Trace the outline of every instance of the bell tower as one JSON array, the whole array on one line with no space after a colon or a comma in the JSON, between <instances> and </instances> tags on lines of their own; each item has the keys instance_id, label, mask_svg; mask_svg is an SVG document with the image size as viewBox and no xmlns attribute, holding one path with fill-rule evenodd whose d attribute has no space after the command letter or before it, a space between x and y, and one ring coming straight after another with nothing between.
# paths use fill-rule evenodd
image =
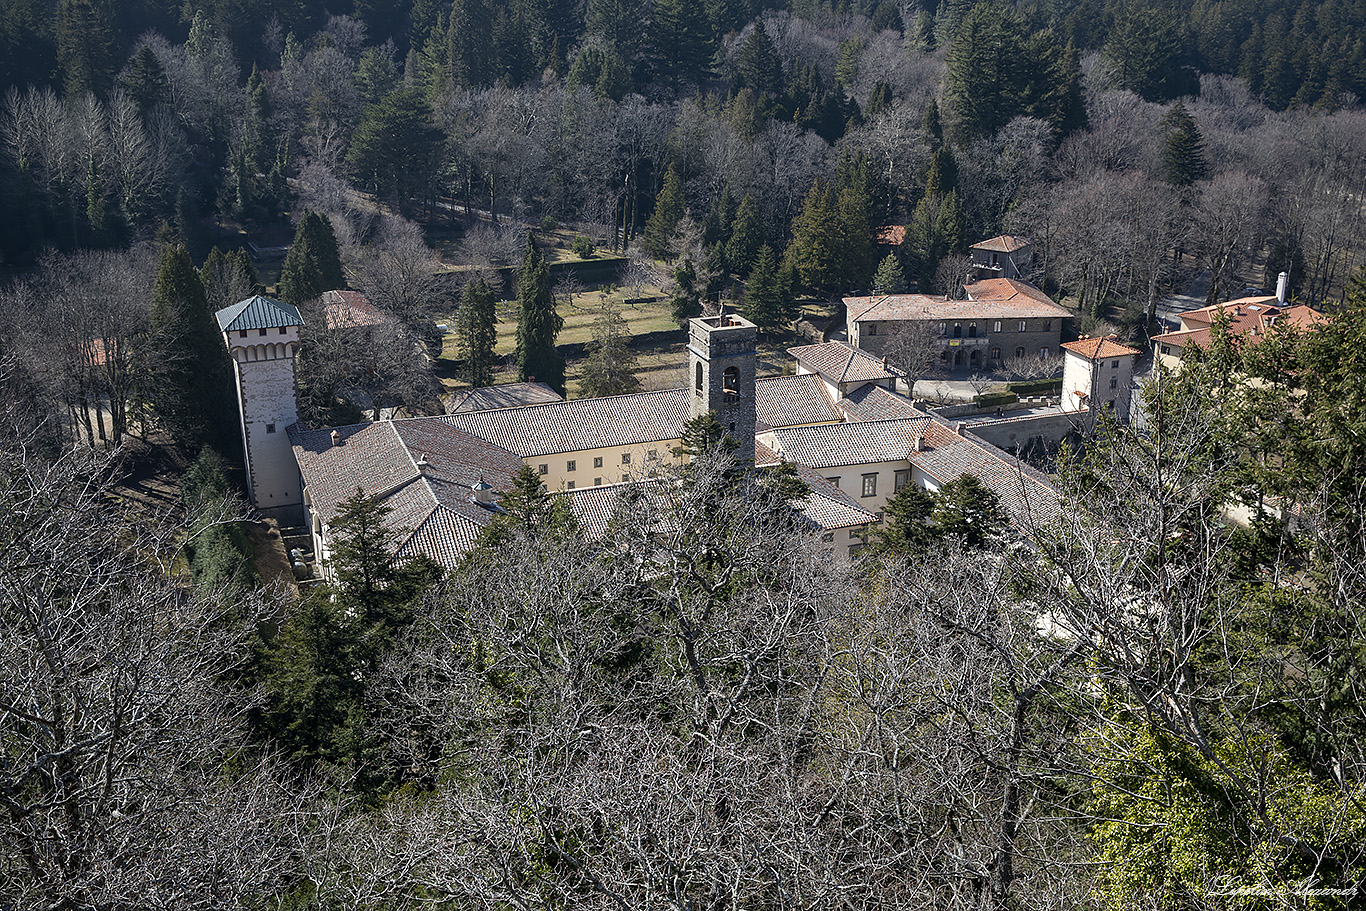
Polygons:
<instances>
[{"instance_id":1,"label":"bell tower","mask_svg":"<svg viewBox=\"0 0 1366 911\"><path fill-rule=\"evenodd\" d=\"M295 363L302 317L296 307L259 295L218 311L216 317L233 362L241 421L248 490L253 504L265 516L274 518L282 525L296 525L303 521L303 501L300 476L287 430L299 420L295 382Z\"/></svg>"},{"instance_id":2,"label":"bell tower","mask_svg":"<svg viewBox=\"0 0 1366 911\"><path fill-rule=\"evenodd\" d=\"M690 417L695 418L712 411L723 429L739 444L734 456L741 461L753 461L756 416L755 395L757 327L752 323L735 315L722 314L718 316L693 318L689 322L689 353Z\"/></svg>"}]
</instances>

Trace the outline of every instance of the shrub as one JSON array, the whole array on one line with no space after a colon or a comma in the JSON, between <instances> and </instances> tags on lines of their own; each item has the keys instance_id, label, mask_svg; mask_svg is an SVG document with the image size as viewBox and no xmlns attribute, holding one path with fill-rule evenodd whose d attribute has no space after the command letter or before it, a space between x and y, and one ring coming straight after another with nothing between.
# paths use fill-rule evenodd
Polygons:
<instances>
[{"instance_id":1,"label":"shrub","mask_svg":"<svg viewBox=\"0 0 1366 911\"><path fill-rule=\"evenodd\" d=\"M545 215L540 222L540 231L547 233L555 231L558 227L558 223L556 219L549 215Z\"/></svg>"},{"instance_id":2,"label":"shrub","mask_svg":"<svg viewBox=\"0 0 1366 911\"><path fill-rule=\"evenodd\" d=\"M586 236L580 235L575 237L572 243L572 249L574 253L582 259L592 258L595 253L594 243Z\"/></svg>"},{"instance_id":3,"label":"shrub","mask_svg":"<svg viewBox=\"0 0 1366 911\"><path fill-rule=\"evenodd\" d=\"M999 392L978 395L974 397L974 403L980 408L998 407L1009 404L1015 404L1018 400L1018 396L1013 392Z\"/></svg>"}]
</instances>

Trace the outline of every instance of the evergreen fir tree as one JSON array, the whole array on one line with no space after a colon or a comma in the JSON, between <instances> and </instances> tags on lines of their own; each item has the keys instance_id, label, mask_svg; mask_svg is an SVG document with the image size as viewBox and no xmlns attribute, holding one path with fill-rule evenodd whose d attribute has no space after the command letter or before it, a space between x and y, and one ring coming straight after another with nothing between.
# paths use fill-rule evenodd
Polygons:
<instances>
[{"instance_id":1,"label":"evergreen fir tree","mask_svg":"<svg viewBox=\"0 0 1366 911\"><path fill-rule=\"evenodd\" d=\"M1163 177L1166 182L1177 187L1187 187L1209 176L1209 164L1202 135L1194 119L1179 100L1164 117L1162 123L1165 135L1165 145L1163 161Z\"/></svg>"},{"instance_id":2,"label":"evergreen fir tree","mask_svg":"<svg viewBox=\"0 0 1366 911\"><path fill-rule=\"evenodd\" d=\"M229 453L240 447L233 374L229 357L217 324L209 308L198 273L184 247L176 246L164 249L157 272L150 317L150 342L145 369L149 379L148 397L156 413L174 439L188 451L197 451L207 444Z\"/></svg>"},{"instance_id":3,"label":"evergreen fir tree","mask_svg":"<svg viewBox=\"0 0 1366 911\"><path fill-rule=\"evenodd\" d=\"M838 213L839 221L839 267L844 289L864 289L874 268L876 251L869 211L869 202L867 194L856 188L846 188L840 192Z\"/></svg>"},{"instance_id":4,"label":"evergreen fir tree","mask_svg":"<svg viewBox=\"0 0 1366 911\"><path fill-rule=\"evenodd\" d=\"M495 293L483 279L466 283L463 291L459 320L459 333L461 349L465 358L465 379L474 388L492 385L494 381L494 369L496 361L497 321Z\"/></svg>"},{"instance_id":5,"label":"evergreen fir tree","mask_svg":"<svg viewBox=\"0 0 1366 911\"><path fill-rule=\"evenodd\" d=\"M777 257L770 246L764 245L757 255L743 301L742 314L763 332L771 332L785 329L791 322L790 306L787 300Z\"/></svg>"},{"instance_id":6,"label":"evergreen fir tree","mask_svg":"<svg viewBox=\"0 0 1366 911\"><path fill-rule=\"evenodd\" d=\"M783 92L783 71L781 59L764 27L761 17L756 20L753 29L741 48L736 58L737 76L737 88L748 87L758 96L765 93L777 98Z\"/></svg>"},{"instance_id":7,"label":"evergreen fir tree","mask_svg":"<svg viewBox=\"0 0 1366 911\"><path fill-rule=\"evenodd\" d=\"M345 287L338 246L329 219L309 209L301 220L283 265L277 288L282 300L295 306L299 306L318 297L326 291Z\"/></svg>"},{"instance_id":8,"label":"evergreen fir tree","mask_svg":"<svg viewBox=\"0 0 1366 911\"><path fill-rule=\"evenodd\" d=\"M809 190L793 226L793 238L786 254L804 287L828 291L838 286L842 276L840 257L841 246L839 209L829 186L817 179Z\"/></svg>"},{"instance_id":9,"label":"evergreen fir tree","mask_svg":"<svg viewBox=\"0 0 1366 911\"><path fill-rule=\"evenodd\" d=\"M643 241L646 251L658 260L668 256L670 243L674 230L685 214L685 202L682 181L676 165L670 164L665 176L661 190L655 201L655 208L645 226Z\"/></svg>"},{"instance_id":10,"label":"evergreen fir tree","mask_svg":"<svg viewBox=\"0 0 1366 911\"><path fill-rule=\"evenodd\" d=\"M671 301L671 312L674 320L680 326L684 326L688 319L701 315L702 311L701 299L703 290L698 287L696 270L690 258L684 257L673 272L675 288Z\"/></svg>"},{"instance_id":11,"label":"evergreen fir tree","mask_svg":"<svg viewBox=\"0 0 1366 911\"><path fill-rule=\"evenodd\" d=\"M143 45L129 62L122 83L122 87L135 104L145 121L159 103L163 102L168 98L169 82L163 66L149 45Z\"/></svg>"},{"instance_id":12,"label":"evergreen fir tree","mask_svg":"<svg viewBox=\"0 0 1366 911\"><path fill-rule=\"evenodd\" d=\"M588 356L582 364L580 390L584 397L598 397L627 394L641 390L641 384L636 375L638 364L637 356L630 346L627 325L620 312L608 301L595 321Z\"/></svg>"},{"instance_id":13,"label":"evergreen fir tree","mask_svg":"<svg viewBox=\"0 0 1366 911\"><path fill-rule=\"evenodd\" d=\"M887 523L877 532L879 548L898 556L913 556L925 552L939 537L937 530L929 524L935 508L935 497L917 483L907 483L889 499L884 509Z\"/></svg>"},{"instance_id":14,"label":"evergreen fir tree","mask_svg":"<svg viewBox=\"0 0 1366 911\"><path fill-rule=\"evenodd\" d=\"M900 264L895 255L889 253L881 262L873 279L871 291L875 294L884 294L891 295L904 293L907 288L906 278Z\"/></svg>"},{"instance_id":15,"label":"evergreen fir tree","mask_svg":"<svg viewBox=\"0 0 1366 911\"><path fill-rule=\"evenodd\" d=\"M520 379L524 381L534 378L563 394L565 387L565 361L555 348L555 341L564 320L557 314L546 262L533 238L528 235L525 253L518 275L518 294L519 320L516 337L516 353Z\"/></svg>"},{"instance_id":16,"label":"evergreen fir tree","mask_svg":"<svg viewBox=\"0 0 1366 911\"><path fill-rule=\"evenodd\" d=\"M716 50L716 39L704 5L693 0L654 0L651 11L650 24L653 64L656 77L666 79L676 92L682 82L700 82L710 73L712 59Z\"/></svg>"},{"instance_id":17,"label":"evergreen fir tree","mask_svg":"<svg viewBox=\"0 0 1366 911\"><path fill-rule=\"evenodd\" d=\"M757 206L750 195L746 194L737 208L732 224L731 234L726 246L726 258L731 270L742 276L748 275L759 249L763 242L763 230Z\"/></svg>"}]
</instances>

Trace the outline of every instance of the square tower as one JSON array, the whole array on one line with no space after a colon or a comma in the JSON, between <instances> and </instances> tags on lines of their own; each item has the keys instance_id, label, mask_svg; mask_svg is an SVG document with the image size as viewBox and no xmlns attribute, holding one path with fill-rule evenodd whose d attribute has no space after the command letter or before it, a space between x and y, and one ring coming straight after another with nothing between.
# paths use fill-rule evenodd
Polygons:
<instances>
[{"instance_id":1,"label":"square tower","mask_svg":"<svg viewBox=\"0 0 1366 911\"><path fill-rule=\"evenodd\" d=\"M743 461L753 461L756 417L755 394L757 328L753 323L734 315L723 314L718 316L694 318L689 321L689 353L690 417L695 418L712 411L720 425L738 444L736 458Z\"/></svg>"},{"instance_id":2,"label":"square tower","mask_svg":"<svg viewBox=\"0 0 1366 911\"><path fill-rule=\"evenodd\" d=\"M303 500L300 476L287 430L298 421L295 367L302 318L296 307L262 296L256 296L218 311L216 316L234 365L241 421L248 491L253 505L266 516L275 518L283 525L293 525L303 521Z\"/></svg>"}]
</instances>

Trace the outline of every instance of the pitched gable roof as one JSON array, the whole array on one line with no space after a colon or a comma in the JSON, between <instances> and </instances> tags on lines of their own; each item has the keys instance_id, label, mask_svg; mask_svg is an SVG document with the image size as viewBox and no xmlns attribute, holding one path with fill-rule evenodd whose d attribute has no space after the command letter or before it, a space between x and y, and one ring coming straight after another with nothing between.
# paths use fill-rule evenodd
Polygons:
<instances>
[{"instance_id":1,"label":"pitched gable roof","mask_svg":"<svg viewBox=\"0 0 1366 911\"><path fill-rule=\"evenodd\" d=\"M226 332L303 325L304 321L297 308L289 304L263 296L257 295L217 311L215 315L221 331Z\"/></svg>"},{"instance_id":2,"label":"pitched gable roof","mask_svg":"<svg viewBox=\"0 0 1366 911\"><path fill-rule=\"evenodd\" d=\"M564 401L562 396L546 384L538 382L519 382L472 389L452 397L448 413L461 413L519 407L527 405Z\"/></svg>"},{"instance_id":3,"label":"pitched gable roof","mask_svg":"<svg viewBox=\"0 0 1366 911\"><path fill-rule=\"evenodd\" d=\"M915 406L911 400L884 387L869 383L850 392L839 404L847 419L853 421L863 421L918 417L923 417L927 414Z\"/></svg>"},{"instance_id":4,"label":"pitched gable roof","mask_svg":"<svg viewBox=\"0 0 1366 911\"><path fill-rule=\"evenodd\" d=\"M903 375L900 371L888 366L883 360L842 342L832 341L823 343L791 348L787 351L804 366L816 372L828 382L835 384L876 381Z\"/></svg>"},{"instance_id":5,"label":"pitched gable roof","mask_svg":"<svg viewBox=\"0 0 1366 911\"><path fill-rule=\"evenodd\" d=\"M874 421L774 429L773 433L777 451L784 459L816 469L883 462L904 461L913 450L915 438L922 435L930 422L930 417Z\"/></svg>"},{"instance_id":6,"label":"pitched gable roof","mask_svg":"<svg viewBox=\"0 0 1366 911\"><path fill-rule=\"evenodd\" d=\"M610 397L580 399L532 405L517 408L446 415L437 419L489 441L525 458L554 453L564 453L680 439L688 414L688 389L672 389Z\"/></svg>"},{"instance_id":7,"label":"pitched gable roof","mask_svg":"<svg viewBox=\"0 0 1366 911\"><path fill-rule=\"evenodd\" d=\"M819 376L814 374L802 374L761 378L756 381L756 419L769 427L776 427L835 422L841 420L841 414L832 402Z\"/></svg>"},{"instance_id":8,"label":"pitched gable roof","mask_svg":"<svg viewBox=\"0 0 1366 911\"><path fill-rule=\"evenodd\" d=\"M852 322L897 321L937 321L975 319L1066 318L1072 314L1053 302L1047 295L1027 283L1012 279L983 279L966 286L968 300L949 300L944 297L916 294L849 297L843 299Z\"/></svg>"},{"instance_id":9,"label":"pitched gable roof","mask_svg":"<svg viewBox=\"0 0 1366 911\"><path fill-rule=\"evenodd\" d=\"M1030 241L1022 237L1010 235L1001 235L971 245L970 249L976 249L991 252L1012 253L1030 245Z\"/></svg>"},{"instance_id":10,"label":"pitched gable roof","mask_svg":"<svg viewBox=\"0 0 1366 911\"><path fill-rule=\"evenodd\" d=\"M355 291L329 290L321 296L327 327L333 329L359 328L386 324L394 322L394 317L372 304L365 295Z\"/></svg>"}]
</instances>

